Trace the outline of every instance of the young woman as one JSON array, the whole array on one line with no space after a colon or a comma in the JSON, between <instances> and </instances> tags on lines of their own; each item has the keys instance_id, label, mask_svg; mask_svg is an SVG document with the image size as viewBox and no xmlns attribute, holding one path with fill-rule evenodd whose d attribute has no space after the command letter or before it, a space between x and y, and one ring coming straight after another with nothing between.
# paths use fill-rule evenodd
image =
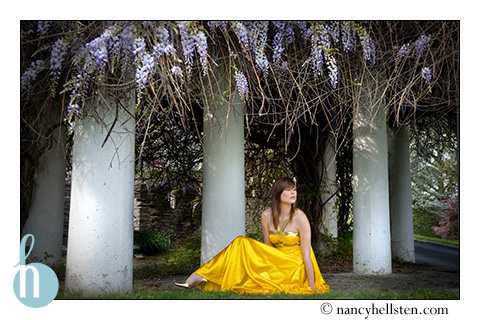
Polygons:
<instances>
[{"instance_id":1,"label":"young woman","mask_svg":"<svg viewBox=\"0 0 480 320\"><path fill-rule=\"evenodd\" d=\"M271 195L271 207L262 213L262 231L264 239L264 243L246 237L240 236L230 243L227 247L189 276L185 283L174 283L182 287L191 288L196 286L207 291L231 291L243 294L291 293L296 294L323 293L329 292L329 287L325 282L321 274L311 246L311 232L309 222L304 212L295 207L297 195L294 181L288 178L279 178L273 185Z\"/></svg>"}]
</instances>

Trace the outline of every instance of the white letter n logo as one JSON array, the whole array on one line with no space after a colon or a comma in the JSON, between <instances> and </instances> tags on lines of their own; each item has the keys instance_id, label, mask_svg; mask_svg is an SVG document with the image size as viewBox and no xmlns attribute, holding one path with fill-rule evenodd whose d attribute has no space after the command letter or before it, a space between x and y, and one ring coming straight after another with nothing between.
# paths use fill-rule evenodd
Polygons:
<instances>
[{"instance_id":1,"label":"white letter n logo","mask_svg":"<svg viewBox=\"0 0 480 320\"><path fill-rule=\"evenodd\" d=\"M33 274L33 279L32 283L33 291L33 297L35 298L39 298L39 275L38 271L34 266L28 265L20 265L20 275L19 273L20 280L19 278L20 285L19 283L20 289L20 298L25 298L26 296L26 285L27 287L26 278L26 274L28 270L31 270Z\"/></svg>"}]
</instances>

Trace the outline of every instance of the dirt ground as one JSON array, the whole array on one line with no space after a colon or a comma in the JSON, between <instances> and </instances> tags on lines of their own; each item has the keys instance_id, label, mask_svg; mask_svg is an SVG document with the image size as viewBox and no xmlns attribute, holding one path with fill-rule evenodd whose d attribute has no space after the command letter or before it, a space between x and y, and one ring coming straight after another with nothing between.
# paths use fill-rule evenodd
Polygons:
<instances>
[{"instance_id":1,"label":"dirt ground","mask_svg":"<svg viewBox=\"0 0 480 320\"><path fill-rule=\"evenodd\" d=\"M393 271L391 275L377 276L369 276L354 274L351 260L323 260L320 268L325 281L330 287L331 291L349 292L353 292L364 289L402 291L418 289L441 290L459 290L460 286L460 275L459 271L434 267L434 266L394 262L392 266ZM135 286L155 288L157 290L169 290L173 288L173 281L184 281L186 276L171 276L161 279L153 279L135 280L134 284Z\"/></svg>"}]
</instances>

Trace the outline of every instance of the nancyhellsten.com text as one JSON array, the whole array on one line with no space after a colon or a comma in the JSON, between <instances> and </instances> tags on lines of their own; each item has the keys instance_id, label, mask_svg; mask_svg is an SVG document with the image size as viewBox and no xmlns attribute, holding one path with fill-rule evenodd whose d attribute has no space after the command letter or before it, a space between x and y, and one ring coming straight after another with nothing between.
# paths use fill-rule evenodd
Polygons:
<instances>
[{"instance_id":1,"label":"nancyhellsten.com text","mask_svg":"<svg viewBox=\"0 0 480 320\"><path fill-rule=\"evenodd\" d=\"M367 307L335 307L328 302L326 302L321 304L320 310L324 315L328 315L332 313L339 315L359 315L364 317L364 319L368 319L372 315L441 315L448 315L448 307L414 307L396 306L392 303L387 303L379 305L374 303Z\"/></svg>"}]
</instances>

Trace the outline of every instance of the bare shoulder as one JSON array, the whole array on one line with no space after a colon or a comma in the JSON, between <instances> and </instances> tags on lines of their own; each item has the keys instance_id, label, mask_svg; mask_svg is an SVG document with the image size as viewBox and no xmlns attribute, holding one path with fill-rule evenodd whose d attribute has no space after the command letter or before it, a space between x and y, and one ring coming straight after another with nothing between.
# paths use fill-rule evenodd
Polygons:
<instances>
[{"instance_id":1,"label":"bare shoulder","mask_svg":"<svg viewBox=\"0 0 480 320\"><path fill-rule=\"evenodd\" d=\"M302 210L297 208L297 209L293 218L293 220L295 220L299 223L303 223L301 224L307 223L308 225L308 219L306 215Z\"/></svg>"},{"instance_id":2,"label":"bare shoulder","mask_svg":"<svg viewBox=\"0 0 480 320\"><path fill-rule=\"evenodd\" d=\"M265 210L262 213L262 219L270 219L271 215L272 217L272 212L271 208L269 208Z\"/></svg>"}]
</instances>

